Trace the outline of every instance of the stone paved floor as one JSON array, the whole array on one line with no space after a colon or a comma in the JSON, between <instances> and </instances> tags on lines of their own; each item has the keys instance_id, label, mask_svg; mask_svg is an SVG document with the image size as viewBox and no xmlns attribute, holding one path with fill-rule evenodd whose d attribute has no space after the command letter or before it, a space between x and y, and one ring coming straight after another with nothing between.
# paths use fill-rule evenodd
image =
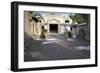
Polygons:
<instances>
[{"instance_id":1,"label":"stone paved floor","mask_svg":"<svg viewBox=\"0 0 100 73\"><path fill-rule=\"evenodd\" d=\"M77 39L68 38L64 38L64 37L59 35L59 36L57 35L53 35L55 36L51 36L51 38L43 40L34 40L28 41L27 47L25 44L24 57L24 61L39 61L54 60L63 60L67 59L65 60L74 59L86 59L90 58L90 50L89 41L85 41Z\"/></svg>"}]
</instances>

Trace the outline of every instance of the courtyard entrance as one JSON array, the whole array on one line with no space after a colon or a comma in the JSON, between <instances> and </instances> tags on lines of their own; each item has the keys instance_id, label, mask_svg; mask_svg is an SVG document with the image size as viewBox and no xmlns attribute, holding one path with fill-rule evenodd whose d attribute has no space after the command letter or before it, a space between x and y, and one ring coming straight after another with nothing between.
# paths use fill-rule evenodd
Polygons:
<instances>
[{"instance_id":1,"label":"courtyard entrance","mask_svg":"<svg viewBox=\"0 0 100 73\"><path fill-rule=\"evenodd\" d=\"M58 24L51 24L49 25L50 33L58 33Z\"/></svg>"}]
</instances>

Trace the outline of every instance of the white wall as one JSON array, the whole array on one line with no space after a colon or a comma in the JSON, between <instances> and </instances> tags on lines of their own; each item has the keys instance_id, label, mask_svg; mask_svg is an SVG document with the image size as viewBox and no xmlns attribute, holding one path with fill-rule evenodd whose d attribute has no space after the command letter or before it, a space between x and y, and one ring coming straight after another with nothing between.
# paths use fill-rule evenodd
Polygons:
<instances>
[{"instance_id":1,"label":"white wall","mask_svg":"<svg viewBox=\"0 0 100 73\"><path fill-rule=\"evenodd\" d=\"M10 24L11 19L10 8L10 2L14 0L1 0L0 3L0 73L11 73L10 69L9 71L10 67L10 52L11 54L10 49L10 27L11 29ZM29 1L40 2L51 3L55 3L68 4L72 4L87 5L92 5L97 6L99 7L98 10L100 7L99 3L100 5L100 0L20 0L23 1ZM65 73L99 73L100 71L100 66L96 67L86 68L80 68L68 69L52 70L39 71L35 71L35 73L62 73L60 72ZM99 45L98 52L100 52L100 46ZM99 32L98 37L100 37L100 33ZM98 26L98 27L99 29L100 25ZM97 13L100 13L100 9L99 12ZM100 21L99 21L98 25L99 23L100 24ZM99 56L99 60L100 61L100 58ZM100 14L98 15L99 17L100 15ZM100 19L100 17L97 18ZM100 38L98 39L99 41L100 39ZM100 56L100 53L98 55ZM31 70L30 73L32 73ZM100 64L100 62L99 61L99 64ZM15 0L17 1L19 0ZM99 30L100 32L100 29Z\"/></svg>"}]
</instances>

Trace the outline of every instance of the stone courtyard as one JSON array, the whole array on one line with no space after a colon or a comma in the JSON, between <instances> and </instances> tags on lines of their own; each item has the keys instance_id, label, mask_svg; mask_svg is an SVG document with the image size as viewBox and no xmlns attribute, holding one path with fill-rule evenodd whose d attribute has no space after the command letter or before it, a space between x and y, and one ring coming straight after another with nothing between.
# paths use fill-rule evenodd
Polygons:
<instances>
[{"instance_id":1,"label":"stone courtyard","mask_svg":"<svg viewBox=\"0 0 100 73\"><path fill-rule=\"evenodd\" d=\"M29 39L27 43L25 43L26 46L26 44L28 45L23 48L25 48L24 53L25 51L24 56L24 60L25 62L32 61L40 61L55 60L66 60L81 59L89 59L90 57L90 48L89 44L90 45L89 41L82 40L69 38L64 37L61 35L55 35L51 36L51 38L43 40L32 40L32 37L30 41Z\"/></svg>"},{"instance_id":2,"label":"stone courtyard","mask_svg":"<svg viewBox=\"0 0 100 73\"><path fill-rule=\"evenodd\" d=\"M86 14L80 14L72 13L74 14L69 13L59 12L52 12L34 11L25 11L24 14L24 60L25 62L32 61L39 61L56 60L65 60L82 59L89 59L90 57L90 19L90 15ZM74 17L74 21L73 19Z\"/></svg>"}]
</instances>

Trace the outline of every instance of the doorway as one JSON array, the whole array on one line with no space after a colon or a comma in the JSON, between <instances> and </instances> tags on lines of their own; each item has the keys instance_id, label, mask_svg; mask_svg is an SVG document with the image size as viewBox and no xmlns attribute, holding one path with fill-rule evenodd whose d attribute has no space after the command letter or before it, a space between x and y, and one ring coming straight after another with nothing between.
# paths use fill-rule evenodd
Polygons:
<instances>
[{"instance_id":1,"label":"doorway","mask_svg":"<svg viewBox=\"0 0 100 73\"><path fill-rule=\"evenodd\" d=\"M49 25L50 33L58 33L58 24L51 24Z\"/></svg>"}]
</instances>

